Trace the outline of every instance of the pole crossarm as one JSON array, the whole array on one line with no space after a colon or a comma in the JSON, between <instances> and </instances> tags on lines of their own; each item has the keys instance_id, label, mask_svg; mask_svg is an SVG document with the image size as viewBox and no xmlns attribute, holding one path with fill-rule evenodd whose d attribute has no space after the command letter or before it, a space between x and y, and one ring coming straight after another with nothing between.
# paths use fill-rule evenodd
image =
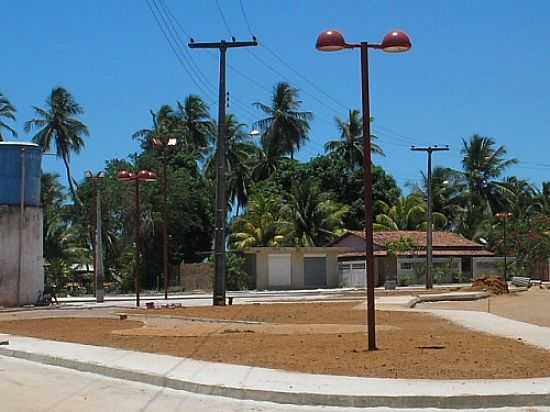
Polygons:
<instances>
[{"instance_id":1,"label":"pole crossarm","mask_svg":"<svg viewBox=\"0 0 550 412\"><path fill-rule=\"evenodd\" d=\"M449 151L449 147L448 145L442 146L435 145L433 146L419 147L415 146L411 146L411 150L414 151L421 151L431 153L431 152L444 151Z\"/></svg>"},{"instance_id":2,"label":"pole crossarm","mask_svg":"<svg viewBox=\"0 0 550 412\"><path fill-rule=\"evenodd\" d=\"M251 47L258 46L258 42L256 40L252 41L230 41L230 42L221 40L223 41L217 42L196 42L192 41L188 43L188 47L192 48L213 49L222 49L222 48L226 49L230 48L247 47Z\"/></svg>"}]
</instances>

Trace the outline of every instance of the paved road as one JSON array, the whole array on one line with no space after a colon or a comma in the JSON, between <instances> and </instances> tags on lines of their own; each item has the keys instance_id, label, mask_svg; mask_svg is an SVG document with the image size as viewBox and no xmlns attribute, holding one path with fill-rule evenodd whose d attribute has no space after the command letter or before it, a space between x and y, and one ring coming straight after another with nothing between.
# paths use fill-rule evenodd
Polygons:
<instances>
[{"instance_id":1,"label":"paved road","mask_svg":"<svg viewBox=\"0 0 550 412\"><path fill-rule=\"evenodd\" d=\"M199 395L104 377L97 375L42 365L31 362L0 356L0 395L2 412L153 412L157 411L168 412L188 411L199 412L213 411L220 412L311 412L315 411L330 412L390 412L387 408L367 409L341 408L302 407L261 402L241 401L217 397ZM519 411L528 412L550 412L550 408L532 408L502 408L483 411L506 412ZM423 409L422 412L434 412L438 409ZM412 412L415 410L407 409L402 412Z\"/></svg>"}]
</instances>

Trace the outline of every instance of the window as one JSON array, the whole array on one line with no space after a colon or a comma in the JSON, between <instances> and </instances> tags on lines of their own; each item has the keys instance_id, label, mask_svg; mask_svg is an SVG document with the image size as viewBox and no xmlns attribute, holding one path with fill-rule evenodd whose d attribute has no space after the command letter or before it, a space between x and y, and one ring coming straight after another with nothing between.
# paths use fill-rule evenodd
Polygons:
<instances>
[{"instance_id":1,"label":"window","mask_svg":"<svg viewBox=\"0 0 550 412\"><path fill-rule=\"evenodd\" d=\"M400 266L401 270L411 270L413 269L413 265L412 262L402 262L404 263L400 263Z\"/></svg>"}]
</instances>

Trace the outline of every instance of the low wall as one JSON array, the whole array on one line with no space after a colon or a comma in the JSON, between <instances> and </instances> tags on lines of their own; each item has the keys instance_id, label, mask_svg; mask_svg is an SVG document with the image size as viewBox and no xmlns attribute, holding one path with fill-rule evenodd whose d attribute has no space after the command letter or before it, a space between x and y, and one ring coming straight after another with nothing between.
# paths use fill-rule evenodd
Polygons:
<instances>
[{"instance_id":1,"label":"low wall","mask_svg":"<svg viewBox=\"0 0 550 412\"><path fill-rule=\"evenodd\" d=\"M210 291L213 287L214 271L214 265L211 263L193 263L185 264L186 263L180 265L180 279L181 285L185 291L200 290Z\"/></svg>"},{"instance_id":2,"label":"low wall","mask_svg":"<svg viewBox=\"0 0 550 412\"><path fill-rule=\"evenodd\" d=\"M503 272L504 264L504 257L474 257L472 260L472 271L474 279L485 276L490 275L498 275L502 276ZM515 261L515 257L507 257L507 265L511 264Z\"/></svg>"}]
</instances>

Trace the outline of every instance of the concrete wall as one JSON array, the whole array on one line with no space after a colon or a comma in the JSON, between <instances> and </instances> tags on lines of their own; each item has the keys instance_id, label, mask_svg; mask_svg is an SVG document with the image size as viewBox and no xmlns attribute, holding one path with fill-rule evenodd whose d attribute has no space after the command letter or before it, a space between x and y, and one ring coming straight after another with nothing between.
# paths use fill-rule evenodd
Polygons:
<instances>
[{"instance_id":1,"label":"concrete wall","mask_svg":"<svg viewBox=\"0 0 550 412\"><path fill-rule=\"evenodd\" d=\"M180 266L180 282L185 291L200 290L210 291L213 287L214 271L214 265L211 263L193 263L189 264L183 263Z\"/></svg>"},{"instance_id":2,"label":"concrete wall","mask_svg":"<svg viewBox=\"0 0 550 412\"><path fill-rule=\"evenodd\" d=\"M20 288L20 304L35 304L43 292L44 284L43 239L42 233L43 229L42 214L41 208L35 207L25 207L22 238L22 262ZM19 233L20 211L19 207L9 206L0 206L0 306L15 306L17 302L17 283L19 264Z\"/></svg>"},{"instance_id":3,"label":"concrete wall","mask_svg":"<svg viewBox=\"0 0 550 412\"><path fill-rule=\"evenodd\" d=\"M269 271L268 258L269 254L291 254L291 289L302 289L305 287L304 282L304 256L313 254L326 256L326 261L327 287L333 288L338 286L338 254L343 252L340 250L333 250L330 248L283 248L279 249L275 248L255 248L253 252L246 253L256 255L256 289L261 290L270 289L268 271Z\"/></svg>"}]
</instances>

